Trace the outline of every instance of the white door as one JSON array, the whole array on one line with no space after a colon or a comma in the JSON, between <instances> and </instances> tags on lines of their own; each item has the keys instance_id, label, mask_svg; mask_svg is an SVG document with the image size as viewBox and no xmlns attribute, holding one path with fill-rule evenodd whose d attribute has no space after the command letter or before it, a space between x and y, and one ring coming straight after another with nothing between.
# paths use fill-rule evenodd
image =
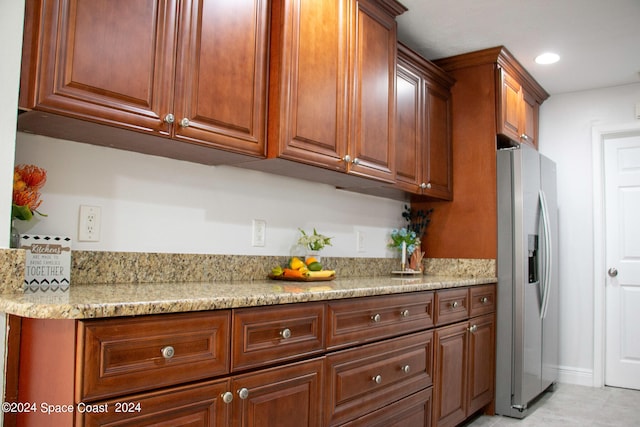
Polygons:
<instances>
[{"instance_id":1,"label":"white door","mask_svg":"<svg viewBox=\"0 0 640 427\"><path fill-rule=\"evenodd\" d=\"M612 386L640 389L640 132L615 138L607 139L604 144L606 243L607 280L606 287L606 339L605 362L605 384Z\"/></svg>"}]
</instances>

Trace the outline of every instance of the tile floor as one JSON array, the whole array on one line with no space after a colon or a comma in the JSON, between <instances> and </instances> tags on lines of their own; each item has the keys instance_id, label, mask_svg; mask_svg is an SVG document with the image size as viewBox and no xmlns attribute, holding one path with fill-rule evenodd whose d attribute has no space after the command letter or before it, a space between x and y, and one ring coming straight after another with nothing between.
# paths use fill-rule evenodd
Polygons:
<instances>
[{"instance_id":1,"label":"tile floor","mask_svg":"<svg viewBox=\"0 0 640 427\"><path fill-rule=\"evenodd\" d=\"M640 391L609 387L597 388L565 384L559 384L553 393L546 393L540 400L540 405L523 420L500 416L481 416L464 425L468 427L502 427L506 426L525 427L620 427L624 426L635 427L640 426Z\"/></svg>"}]
</instances>

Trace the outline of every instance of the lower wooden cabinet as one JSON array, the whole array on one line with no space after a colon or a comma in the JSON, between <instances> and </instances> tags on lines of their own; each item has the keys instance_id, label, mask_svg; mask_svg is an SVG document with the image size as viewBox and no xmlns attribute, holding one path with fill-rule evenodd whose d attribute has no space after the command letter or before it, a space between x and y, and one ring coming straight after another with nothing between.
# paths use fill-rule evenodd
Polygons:
<instances>
[{"instance_id":1,"label":"lower wooden cabinet","mask_svg":"<svg viewBox=\"0 0 640 427\"><path fill-rule=\"evenodd\" d=\"M224 403L223 398L224 393L229 390L228 385L228 379L183 387L179 387L97 403L76 405L78 409L83 408L84 412L78 411L76 426L95 427L137 427L141 426L204 427L228 426L231 412L231 406Z\"/></svg>"},{"instance_id":2,"label":"lower wooden cabinet","mask_svg":"<svg viewBox=\"0 0 640 427\"><path fill-rule=\"evenodd\" d=\"M493 313L436 329L434 336L435 363L434 372L433 426L456 426L477 411L491 403L494 397L495 371L495 317Z\"/></svg>"},{"instance_id":3,"label":"lower wooden cabinet","mask_svg":"<svg viewBox=\"0 0 640 427\"><path fill-rule=\"evenodd\" d=\"M454 426L492 402L494 393L495 287L480 286L374 297L241 309L90 320L59 320L19 318L19 357L8 356L7 373L18 377L17 402L53 402L67 411L54 414L35 413L5 414L5 425L33 426L120 427L147 426L258 426L272 427L370 426ZM434 328L434 318L451 323Z\"/></svg>"},{"instance_id":4,"label":"lower wooden cabinet","mask_svg":"<svg viewBox=\"0 0 640 427\"><path fill-rule=\"evenodd\" d=\"M276 367L232 378L231 385L234 394L233 401L232 426L237 427L269 426L280 427L303 427L322 426L322 394L323 358Z\"/></svg>"},{"instance_id":5,"label":"lower wooden cabinet","mask_svg":"<svg viewBox=\"0 0 640 427\"><path fill-rule=\"evenodd\" d=\"M432 361L433 353L432 340L433 334L431 330L403 337L388 340L373 344L329 354L326 358L325 400L326 426L335 426L367 414L419 391L429 388L432 384Z\"/></svg>"}]
</instances>

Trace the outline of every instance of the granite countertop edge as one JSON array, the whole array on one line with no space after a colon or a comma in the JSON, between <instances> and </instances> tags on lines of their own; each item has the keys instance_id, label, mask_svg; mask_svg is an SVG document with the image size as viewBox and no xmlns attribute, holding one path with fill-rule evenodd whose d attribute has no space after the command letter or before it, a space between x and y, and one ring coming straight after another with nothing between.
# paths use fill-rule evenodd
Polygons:
<instances>
[{"instance_id":1,"label":"granite countertop edge","mask_svg":"<svg viewBox=\"0 0 640 427\"><path fill-rule=\"evenodd\" d=\"M291 282L268 280L237 282L156 283L140 284L112 284L72 285L67 292L10 293L0 295L0 311L17 316L40 319L84 319L189 312L298 303L413 292L497 283L496 277L468 277L426 275L417 277L382 277L343 279L323 282Z\"/></svg>"}]
</instances>

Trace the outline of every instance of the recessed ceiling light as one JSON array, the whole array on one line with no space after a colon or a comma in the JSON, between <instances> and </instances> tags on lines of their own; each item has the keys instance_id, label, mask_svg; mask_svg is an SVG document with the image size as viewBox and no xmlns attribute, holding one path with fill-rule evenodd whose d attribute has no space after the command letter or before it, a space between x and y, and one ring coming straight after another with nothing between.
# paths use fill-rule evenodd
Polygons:
<instances>
[{"instance_id":1,"label":"recessed ceiling light","mask_svg":"<svg viewBox=\"0 0 640 427\"><path fill-rule=\"evenodd\" d=\"M547 52L540 55L535 58L535 62L539 64L545 65L552 64L558 62L560 58L557 54L549 52Z\"/></svg>"}]
</instances>

